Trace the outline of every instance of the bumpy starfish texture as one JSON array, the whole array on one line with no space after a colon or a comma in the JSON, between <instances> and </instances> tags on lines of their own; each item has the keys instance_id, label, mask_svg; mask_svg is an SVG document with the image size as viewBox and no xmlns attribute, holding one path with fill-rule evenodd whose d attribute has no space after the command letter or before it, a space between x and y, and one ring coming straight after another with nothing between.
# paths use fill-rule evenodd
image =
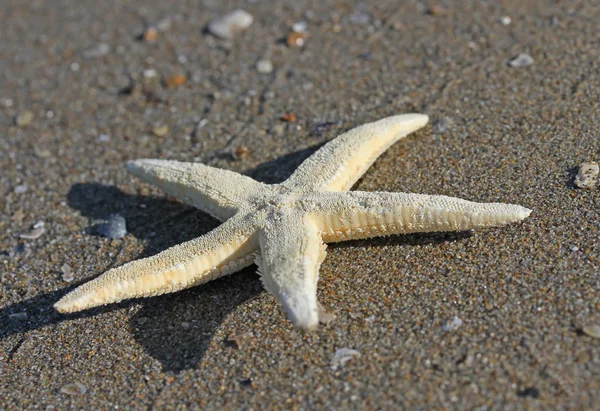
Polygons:
<instances>
[{"instance_id":1,"label":"bumpy starfish texture","mask_svg":"<svg viewBox=\"0 0 600 411\"><path fill-rule=\"evenodd\" d=\"M416 232L455 231L503 225L525 219L532 211L521 206L497 203L476 203L451 197L387 192L347 192L385 150L401 138L425 125L429 117L419 114L406 114L387 118L352 129L326 144L311 156L285 181L279 184L267 185L237 173L200 164L151 159L136 160L127 163L127 169L141 180L154 185L224 222L221 226L205 235L168 249L154 256L134 261L113 269L67 294L53 306L60 312L72 312L131 298L152 296L176 291L203 283L234 272L256 262L265 288L276 297L292 322L303 329L312 330L318 326L320 306L316 297L319 268L326 255L324 243Z\"/></svg>"}]
</instances>

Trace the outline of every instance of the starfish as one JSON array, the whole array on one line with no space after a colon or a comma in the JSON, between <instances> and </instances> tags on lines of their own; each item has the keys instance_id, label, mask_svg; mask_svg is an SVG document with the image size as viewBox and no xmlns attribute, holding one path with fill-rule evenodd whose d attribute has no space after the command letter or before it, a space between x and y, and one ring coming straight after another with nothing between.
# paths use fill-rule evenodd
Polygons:
<instances>
[{"instance_id":1,"label":"starfish","mask_svg":"<svg viewBox=\"0 0 600 411\"><path fill-rule=\"evenodd\" d=\"M500 226L526 218L532 210L516 205L493 203L477 203L451 197L405 193L348 191L380 155L399 139L427 124L428 116L420 114L404 114L390 117L352 129L327 143L302 163L287 180L279 184L268 185L237 173L200 164L154 159L143 159L127 162L127 168L132 174L220 220L223 224L203 236L170 248L158 254L111 269L97 278L80 286L59 300L54 306L59 312L73 312L126 299L151 296L182 290L230 274L256 262L265 289L274 295L293 324L305 330L316 330L323 311L316 297L320 265L326 256L325 243L416 232L461 231L484 227Z\"/></svg>"}]
</instances>

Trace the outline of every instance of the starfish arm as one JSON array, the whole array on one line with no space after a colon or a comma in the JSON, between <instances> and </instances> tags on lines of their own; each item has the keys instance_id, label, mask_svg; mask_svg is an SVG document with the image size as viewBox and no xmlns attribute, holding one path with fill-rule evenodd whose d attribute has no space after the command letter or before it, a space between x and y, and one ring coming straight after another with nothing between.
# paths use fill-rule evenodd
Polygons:
<instances>
[{"instance_id":1,"label":"starfish arm","mask_svg":"<svg viewBox=\"0 0 600 411\"><path fill-rule=\"evenodd\" d=\"M319 316L319 307L316 294L320 266L325 256L325 245L318 234L317 228L312 221L306 219L302 216L290 213L270 222L260 231L259 240L261 252L256 261L265 288L277 298L288 317L295 325L306 330L314 330L318 326Z\"/></svg>"},{"instance_id":2,"label":"starfish arm","mask_svg":"<svg viewBox=\"0 0 600 411\"><path fill-rule=\"evenodd\" d=\"M313 201L317 205L311 214L325 242L332 242L398 234L421 232L460 231L478 228L500 226L522 220L530 215L532 210L516 205L497 203L478 203L446 196L399 193L375 192L363 192L356 191L345 193L331 193Z\"/></svg>"},{"instance_id":3,"label":"starfish arm","mask_svg":"<svg viewBox=\"0 0 600 411\"><path fill-rule=\"evenodd\" d=\"M202 164L154 159L141 159L128 162L127 167L128 171L143 181L156 186L187 203L191 204L223 222L232 216L249 201L252 197L269 190L268 186L251 178L232 171L210 167Z\"/></svg>"},{"instance_id":4,"label":"starfish arm","mask_svg":"<svg viewBox=\"0 0 600 411\"><path fill-rule=\"evenodd\" d=\"M258 246L257 236L253 235L254 230L251 224L242 225L243 220L236 216L204 236L170 248L154 256L134 261L108 271L95 279L80 286L66 295L53 306L60 312L74 312L97 306L121 301L126 299L158 295L173 292L194 286L234 272L253 263L256 250Z\"/></svg>"},{"instance_id":5,"label":"starfish arm","mask_svg":"<svg viewBox=\"0 0 600 411\"><path fill-rule=\"evenodd\" d=\"M390 117L355 128L330 141L307 159L300 166L284 184L293 187L331 191L347 191L366 171L380 155L398 140L426 125L428 121L428 116L421 114L405 114Z\"/></svg>"}]
</instances>

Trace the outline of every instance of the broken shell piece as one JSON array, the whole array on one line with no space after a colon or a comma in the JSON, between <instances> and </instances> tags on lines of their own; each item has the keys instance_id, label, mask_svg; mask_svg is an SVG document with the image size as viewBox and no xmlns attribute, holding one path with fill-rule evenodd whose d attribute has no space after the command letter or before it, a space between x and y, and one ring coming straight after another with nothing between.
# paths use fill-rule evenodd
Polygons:
<instances>
[{"instance_id":1,"label":"broken shell piece","mask_svg":"<svg viewBox=\"0 0 600 411\"><path fill-rule=\"evenodd\" d=\"M600 170L599 166L597 162L588 162L582 163L579 167L579 171L575 179L574 184L579 188L591 188L596 184L598 176Z\"/></svg>"},{"instance_id":2,"label":"broken shell piece","mask_svg":"<svg viewBox=\"0 0 600 411\"><path fill-rule=\"evenodd\" d=\"M346 348L341 348L336 350L332 359L330 365L333 370L337 370L338 368L343 366L349 361L356 357L360 359L361 355L357 350Z\"/></svg>"},{"instance_id":3,"label":"broken shell piece","mask_svg":"<svg viewBox=\"0 0 600 411\"><path fill-rule=\"evenodd\" d=\"M245 30L253 23L253 16L244 10L240 9L237 9L223 16L212 21L208 26L208 30L214 35L224 39L231 39L237 33Z\"/></svg>"},{"instance_id":4,"label":"broken shell piece","mask_svg":"<svg viewBox=\"0 0 600 411\"><path fill-rule=\"evenodd\" d=\"M38 221L28 233L24 233L19 236L20 238L27 239L36 239L40 237L45 232L44 223L43 221Z\"/></svg>"}]
</instances>

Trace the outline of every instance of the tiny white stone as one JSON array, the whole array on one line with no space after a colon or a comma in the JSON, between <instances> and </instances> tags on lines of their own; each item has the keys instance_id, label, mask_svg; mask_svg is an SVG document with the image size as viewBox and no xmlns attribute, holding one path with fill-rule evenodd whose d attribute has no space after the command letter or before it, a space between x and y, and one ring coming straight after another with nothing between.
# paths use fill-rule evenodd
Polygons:
<instances>
[{"instance_id":1,"label":"tiny white stone","mask_svg":"<svg viewBox=\"0 0 600 411\"><path fill-rule=\"evenodd\" d=\"M271 61L267 59L260 59L257 63L256 67L258 72L262 74L268 74L272 72L273 70L273 66Z\"/></svg>"},{"instance_id":2,"label":"tiny white stone","mask_svg":"<svg viewBox=\"0 0 600 411\"><path fill-rule=\"evenodd\" d=\"M240 9L237 9L223 16L212 21L208 26L208 30L213 34L224 39L231 39L237 33L245 30L250 27L253 21L253 16L244 10Z\"/></svg>"},{"instance_id":3,"label":"tiny white stone","mask_svg":"<svg viewBox=\"0 0 600 411\"><path fill-rule=\"evenodd\" d=\"M579 167L579 171L575 179L574 184L579 188L591 188L595 186L597 182L599 171L600 173L600 168L597 162L584 162Z\"/></svg>"},{"instance_id":4,"label":"tiny white stone","mask_svg":"<svg viewBox=\"0 0 600 411\"><path fill-rule=\"evenodd\" d=\"M526 67L532 65L534 61L532 57L528 54L524 53L520 53L520 54L511 60L510 60L509 64L510 66L515 68Z\"/></svg>"},{"instance_id":5,"label":"tiny white stone","mask_svg":"<svg viewBox=\"0 0 600 411\"><path fill-rule=\"evenodd\" d=\"M502 16L500 20L501 24L505 26L506 26L510 25L512 20L510 16Z\"/></svg>"}]
</instances>

